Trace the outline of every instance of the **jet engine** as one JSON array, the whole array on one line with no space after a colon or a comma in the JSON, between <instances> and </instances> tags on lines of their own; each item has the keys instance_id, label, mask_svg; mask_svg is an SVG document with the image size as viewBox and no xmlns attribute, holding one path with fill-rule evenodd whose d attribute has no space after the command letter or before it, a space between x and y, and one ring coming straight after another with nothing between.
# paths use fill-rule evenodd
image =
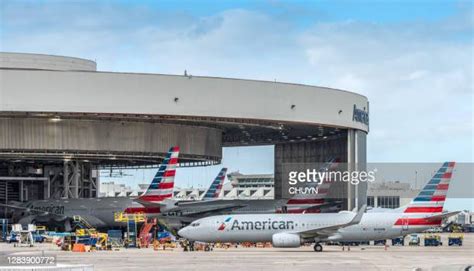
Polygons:
<instances>
[{"instance_id":1,"label":"jet engine","mask_svg":"<svg viewBox=\"0 0 474 271\"><path fill-rule=\"evenodd\" d=\"M277 233L272 236L272 243L274 247L280 247L291 248L300 247L302 243L302 241L299 235L290 233Z\"/></svg>"}]
</instances>

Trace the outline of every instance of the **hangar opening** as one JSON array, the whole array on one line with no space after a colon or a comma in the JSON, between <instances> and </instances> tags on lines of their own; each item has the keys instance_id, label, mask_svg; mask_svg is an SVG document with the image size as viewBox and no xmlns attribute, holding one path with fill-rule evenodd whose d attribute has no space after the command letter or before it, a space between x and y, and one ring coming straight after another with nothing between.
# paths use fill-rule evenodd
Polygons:
<instances>
[{"instance_id":1,"label":"hangar opening","mask_svg":"<svg viewBox=\"0 0 474 271\"><path fill-rule=\"evenodd\" d=\"M275 198L289 198L287 191L289 165L309 163L323 163L336 156L347 164L348 171L364 169L366 164L366 135L368 131L368 102L366 97L352 92L328 88L286 83L210 77L110 72L96 71L96 62L79 58L32 54L0 53L0 184L0 202L12 200L24 201L37 199L97 197L100 184L98 170L105 168L134 168L155 166L161 162L168 148L177 144L181 149L180 166L187 167L213 165L221 163L223 147L275 145ZM366 187L341 186L336 191L345 200L345 208L350 209L365 202Z\"/></svg>"}]
</instances>

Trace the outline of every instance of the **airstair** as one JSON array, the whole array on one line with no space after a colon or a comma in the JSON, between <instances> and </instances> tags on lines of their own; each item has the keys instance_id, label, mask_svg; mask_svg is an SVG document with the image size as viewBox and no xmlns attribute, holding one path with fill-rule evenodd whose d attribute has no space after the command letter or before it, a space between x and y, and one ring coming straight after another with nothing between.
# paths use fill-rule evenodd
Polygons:
<instances>
[{"instance_id":1,"label":"airstair","mask_svg":"<svg viewBox=\"0 0 474 271\"><path fill-rule=\"evenodd\" d=\"M74 215L76 216L73 216L73 221L74 227L76 234L76 236L84 236L88 235L88 236L97 234L97 232L95 228L85 219L82 217L78 215Z\"/></svg>"},{"instance_id":2,"label":"airstair","mask_svg":"<svg viewBox=\"0 0 474 271\"><path fill-rule=\"evenodd\" d=\"M146 220L141 227L139 235L140 247L144 247L148 248L149 245L151 241L149 234L151 230L157 223L157 219L156 218L154 219Z\"/></svg>"},{"instance_id":3,"label":"airstair","mask_svg":"<svg viewBox=\"0 0 474 271\"><path fill-rule=\"evenodd\" d=\"M128 247L136 247L139 245L137 241L138 240L137 233L138 231L137 224L140 223L146 222L146 217L144 213L137 213L129 214L122 212L118 212L114 214L114 220L117 222L121 222L126 223L127 227L127 234L125 240L125 246Z\"/></svg>"}]
</instances>

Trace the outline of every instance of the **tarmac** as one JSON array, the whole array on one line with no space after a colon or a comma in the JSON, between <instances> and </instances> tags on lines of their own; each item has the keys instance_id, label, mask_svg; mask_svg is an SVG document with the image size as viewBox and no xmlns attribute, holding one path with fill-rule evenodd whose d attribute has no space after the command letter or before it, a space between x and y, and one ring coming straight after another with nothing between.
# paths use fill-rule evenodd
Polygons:
<instances>
[{"instance_id":1,"label":"tarmac","mask_svg":"<svg viewBox=\"0 0 474 271\"><path fill-rule=\"evenodd\" d=\"M382 246L363 246L351 247L350 251L339 246L324 246L324 251L318 253L313 251L312 246L306 246L298 248L252 248L234 247L227 249L217 248L210 252L199 251L185 252L180 248L172 250L134 249L122 249L118 251L75 252L61 251L54 244L37 244L34 248L20 247L15 247L11 244L0 243L0 257L7 255L26 255L41 252L56 254L58 263L64 265L80 264L93 266L94 270L192 270L259 270L266 271L285 270L289 271L304 270L444 270L465 270L474 264L474 234L464 234L464 247L448 247L447 234L442 234L443 246L436 247L412 246L390 246L386 249Z\"/></svg>"}]
</instances>

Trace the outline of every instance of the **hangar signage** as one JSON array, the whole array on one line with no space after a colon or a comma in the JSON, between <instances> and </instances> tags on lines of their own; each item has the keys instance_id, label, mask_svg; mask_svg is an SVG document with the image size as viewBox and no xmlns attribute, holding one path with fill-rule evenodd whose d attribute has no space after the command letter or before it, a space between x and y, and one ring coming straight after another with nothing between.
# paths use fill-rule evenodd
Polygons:
<instances>
[{"instance_id":1,"label":"hangar signage","mask_svg":"<svg viewBox=\"0 0 474 271\"><path fill-rule=\"evenodd\" d=\"M359 109L354 103L353 112L353 121L359 122L369 126L369 116L368 109L366 112L365 109Z\"/></svg>"}]
</instances>

